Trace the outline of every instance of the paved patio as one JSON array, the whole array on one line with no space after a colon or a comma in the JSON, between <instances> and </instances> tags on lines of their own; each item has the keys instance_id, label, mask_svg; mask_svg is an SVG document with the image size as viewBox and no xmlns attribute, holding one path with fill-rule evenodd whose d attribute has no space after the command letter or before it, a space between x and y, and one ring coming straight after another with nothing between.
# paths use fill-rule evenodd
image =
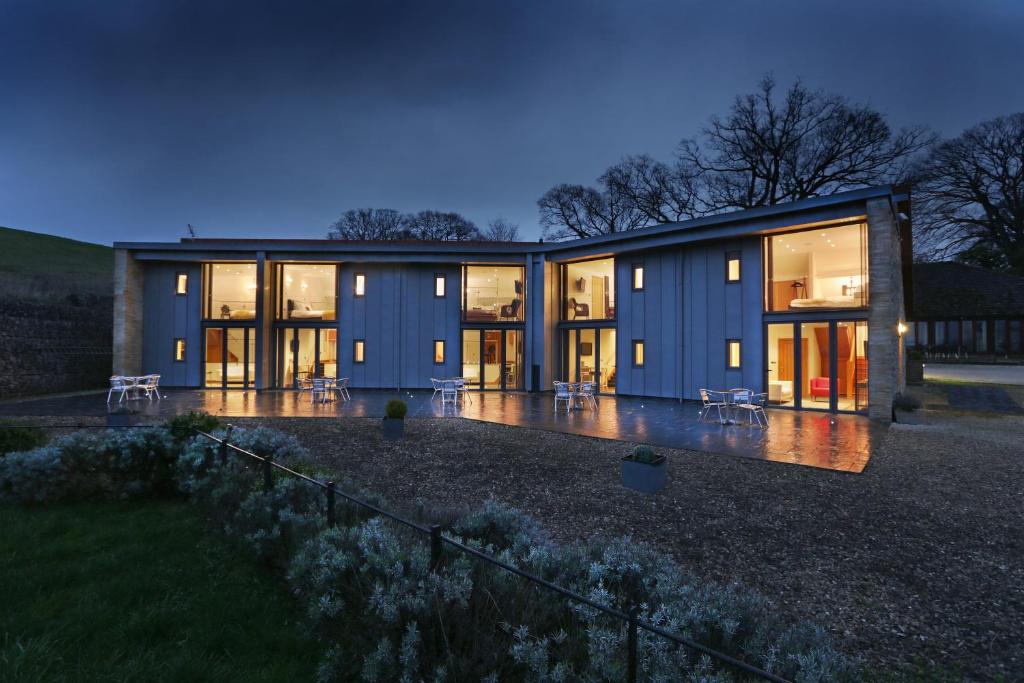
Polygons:
<instances>
[{"instance_id":1,"label":"paved patio","mask_svg":"<svg viewBox=\"0 0 1024 683\"><path fill-rule=\"evenodd\" d=\"M745 424L733 425L698 422L699 402L623 397L600 397L598 410L553 411L551 394L510 393L473 393L465 405L442 407L439 399L431 399L431 391L405 391L399 396L409 405L409 418L459 417L596 437L801 465L859 474L869 461L874 446L880 442L886 428L859 416L776 409L768 411L770 426L767 430ZM311 403L309 395L286 391L270 391L166 390L162 400L136 400L127 402L147 418L171 416L198 409L223 417L382 417L385 404L397 394L392 391L353 390L350 402ZM103 417L109 413L103 392L0 402L0 417L26 416Z\"/></svg>"}]
</instances>

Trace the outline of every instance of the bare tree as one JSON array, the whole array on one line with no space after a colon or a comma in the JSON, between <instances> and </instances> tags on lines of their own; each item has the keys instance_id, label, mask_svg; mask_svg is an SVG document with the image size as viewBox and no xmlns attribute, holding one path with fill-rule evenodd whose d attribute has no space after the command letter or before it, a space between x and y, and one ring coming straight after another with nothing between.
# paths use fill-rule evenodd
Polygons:
<instances>
[{"instance_id":1,"label":"bare tree","mask_svg":"<svg viewBox=\"0 0 1024 683\"><path fill-rule=\"evenodd\" d=\"M665 223L689 219L700 215L706 211L700 195L700 174L680 163L670 166L658 161L647 155L638 155L627 158L607 170L600 180L609 193L619 197L634 210L643 215L649 223Z\"/></svg>"},{"instance_id":2,"label":"bare tree","mask_svg":"<svg viewBox=\"0 0 1024 683\"><path fill-rule=\"evenodd\" d=\"M480 231L473 222L454 212L442 212L429 210L419 212L413 216L409 216L409 221L412 237L416 239L431 240L458 241L481 239Z\"/></svg>"},{"instance_id":3,"label":"bare tree","mask_svg":"<svg viewBox=\"0 0 1024 683\"><path fill-rule=\"evenodd\" d=\"M579 185L560 184L554 187L538 200L540 211L540 221L544 237L557 240L620 232L637 228L647 223L646 217L634 207L628 199L617 192L606 187L603 191Z\"/></svg>"},{"instance_id":4,"label":"bare tree","mask_svg":"<svg viewBox=\"0 0 1024 683\"><path fill-rule=\"evenodd\" d=\"M328 239L349 240L393 240L409 236L408 218L399 212L391 209L362 208L348 210L333 224L328 234Z\"/></svg>"},{"instance_id":5,"label":"bare tree","mask_svg":"<svg viewBox=\"0 0 1024 683\"><path fill-rule=\"evenodd\" d=\"M984 122L963 132L960 136L934 145L925 159L914 168L912 175L914 182L915 231L919 242L927 256L945 258L956 254L963 260L988 267L1007 269L1024 274L1024 112Z\"/></svg>"},{"instance_id":6,"label":"bare tree","mask_svg":"<svg viewBox=\"0 0 1024 683\"><path fill-rule=\"evenodd\" d=\"M503 218L496 218L490 222L487 228L482 235L483 239L490 241L503 242L512 242L519 241L520 237L519 230L519 225L511 222Z\"/></svg>"},{"instance_id":7,"label":"bare tree","mask_svg":"<svg viewBox=\"0 0 1024 683\"><path fill-rule=\"evenodd\" d=\"M935 140L925 128L915 127L893 133L881 114L865 106L853 105L841 96L810 90L797 81L779 102L775 95L775 81L769 76L762 80L758 93L737 97L727 117L713 117L703 132L704 144L685 139L677 151L677 163L689 176L703 179L702 197L709 211L766 206L895 180L905 173L907 160Z\"/></svg>"}]
</instances>

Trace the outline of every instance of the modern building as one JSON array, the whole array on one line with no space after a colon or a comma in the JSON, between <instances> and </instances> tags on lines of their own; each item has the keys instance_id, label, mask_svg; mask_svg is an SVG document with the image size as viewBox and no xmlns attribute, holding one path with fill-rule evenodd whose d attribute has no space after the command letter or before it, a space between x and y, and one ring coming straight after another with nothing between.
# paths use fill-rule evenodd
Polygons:
<instances>
[{"instance_id":1,"label":"modern building","mask_svg":"<svg viewBox=\"0 0 1024 683\"><path fill-rule=\"evenodd\" d=\"M116 243L114 366L115 374L160 373L164 385L221 389L288 389L306 375L346 376L355 388L428 388L432 377L464 377L475 390L546 391L554 380L595 381L601 393L698 400L701 388L749 387L767 393L771 406L862 413L888 420L892 399L903 383L900 331L904 329L904 275L909 267L910 233L906 195L886 186L619 233L555 243L389 242L282 239L184 239L177 243Z\"/></svg>"},{"instance_id":2,"label":"modern building","mask_svg":"<svg viewBox=\"0 0 1024 683\"><path fill-rule=\"evenodd\" d=\"M905 341L906 345L918 347L927 353L942 356L994 359L1010 359L1024 357L1024 277L1009 273L992 271L956 262L936 262L913 264L913 305L912 320Z\"/></svg>"}]
</instances>

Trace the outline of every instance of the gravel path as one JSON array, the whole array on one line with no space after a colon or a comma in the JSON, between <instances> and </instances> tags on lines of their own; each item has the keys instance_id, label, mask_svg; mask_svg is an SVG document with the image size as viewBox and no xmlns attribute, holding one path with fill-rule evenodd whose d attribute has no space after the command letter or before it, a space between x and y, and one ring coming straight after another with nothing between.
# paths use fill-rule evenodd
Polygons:
<instances>
[{"instance_id":1,"label":"gravel path","mask_svg":"<svg viewBox=\"0 0 1024 683\"><path fill-rule=\"evenodd\" d=\"M863 475L852 475L775 463L661 448L669 457L669 485L655 496L626 491L618 482L618 459L631 448L624 443L459 419L408 420L404 442L383 442L378 419L263 419L257 421L298 435L321 463L401 504L421 500L440 508L473 506L491 496L536 516L565 544L584 537L626 534L659 545L699 575L721 582L735 580L764 592L788 617L808 617L829 628L848 653L860 655L875 672L900 671L925 678L956 670L971 679L1016 679L1024 668L1020 634L1024 621L1023 566L1024 500L1022 494L1024 418L941 417L938 424L894 425Z\"/></svg>"}]
</instances>

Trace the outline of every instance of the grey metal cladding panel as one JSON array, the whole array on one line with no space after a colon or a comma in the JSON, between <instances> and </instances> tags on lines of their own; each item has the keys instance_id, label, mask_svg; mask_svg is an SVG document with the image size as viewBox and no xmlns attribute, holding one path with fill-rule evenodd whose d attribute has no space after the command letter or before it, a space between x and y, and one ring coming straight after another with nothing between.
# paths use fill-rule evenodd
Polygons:
<instances>
[{"instance_id":1,"label":"grey metal cladding panel","mask_svg":"<svg viewBox=\"0 0 1024 683\"><path fill-rule=\"evenodd\" d=\"M743 338L742 348L743 386L760 391L765 391L764 357L763 352L763 296L762 292L763 268L760 237L745 240L742 249L742 266L741 279L743 287Z\"/></svg>"},{"instance_id":2,"label":"grey metal cladding panel","mask_svg":"<svg viewBox=\"0 0 1024 683\"><path fill-rule=\"evenodd\" d=\"M202 343L200 325L201 282L199 267L193 264L150 264L145 266L143 286L143 372L160 374L162 384L169 386L199 386L200 380ZM176 272L187 272L189 278L187 295L179 296L174 293ZM184 338L186 342L186 361L177 363L173 359L175 338Z\"/></svg>"}]
</instances>

